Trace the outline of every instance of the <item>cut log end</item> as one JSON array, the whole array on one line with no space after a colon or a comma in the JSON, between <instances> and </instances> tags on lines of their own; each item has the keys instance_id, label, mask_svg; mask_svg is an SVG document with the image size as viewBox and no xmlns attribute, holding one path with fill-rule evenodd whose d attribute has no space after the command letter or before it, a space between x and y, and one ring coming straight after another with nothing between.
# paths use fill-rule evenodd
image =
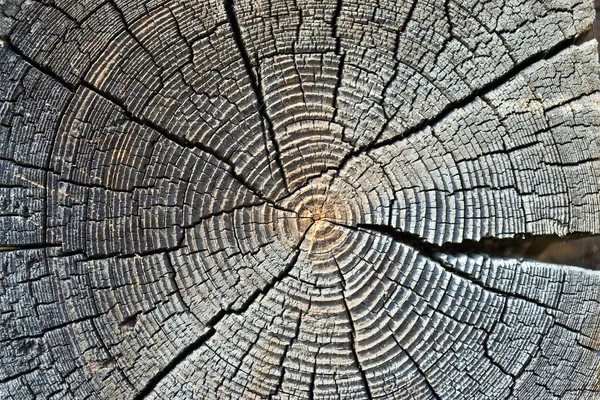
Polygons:
<instances>
[{"instance_id":1,"label":"cut log end","mask_svg":"<svg viewBox=\"0 0 600 400\"><path fill-rule=\"evenodd\" d=\"M377 1L158 1L111 0L107 2L14 0L1 3L0 23L0 399L520 399L600 399L600 217L600 73L597 44L591 37L594 10L591 2L521 0L518 4L487 0Z\"/></svg>"}]
</instances>

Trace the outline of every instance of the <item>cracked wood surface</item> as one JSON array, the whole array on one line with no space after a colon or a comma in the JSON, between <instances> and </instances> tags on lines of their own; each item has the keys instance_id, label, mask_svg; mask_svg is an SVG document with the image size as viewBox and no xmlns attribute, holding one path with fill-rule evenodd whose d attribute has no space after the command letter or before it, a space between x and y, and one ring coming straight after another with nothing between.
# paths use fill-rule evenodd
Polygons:
<instances>
[{"instance_id":1,"label":"cracked wood surface","mask_svg":"<svg viewBox=\"0 0 600 400\"><path fill-rule=\"evenodd\" d=\"M562 248L600 235L600 71L596 41L588 41L594 17L592 0L418 0L414 1L212 0L184 1L0 0L0 357L0 399L600 399L600 271L599 265L546 251L547 242Z\"/></svg>"}]
</instances>

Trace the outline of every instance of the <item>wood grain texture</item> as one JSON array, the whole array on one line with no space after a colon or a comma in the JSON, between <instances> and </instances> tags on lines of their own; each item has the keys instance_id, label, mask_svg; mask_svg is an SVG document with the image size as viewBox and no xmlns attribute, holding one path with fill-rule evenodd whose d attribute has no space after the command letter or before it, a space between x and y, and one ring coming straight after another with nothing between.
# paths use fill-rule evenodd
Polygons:
<instances>
[{"instance_id":1,"label":"wood grain texture","mask_svg":"<svg viewBox=\"0 0 600 400\"><path fill-rule=\"evenodd\" d=\"M596 41L585 40L592 30L594 7L592 0L422 0L410 1L156 0L1 0L0 44L0 399L600 399L600 273L597 266L577 267L564 258L508 251L515 241L554 240L581 239L600 234L600 71Z\"/></svg>"}]
</instances>

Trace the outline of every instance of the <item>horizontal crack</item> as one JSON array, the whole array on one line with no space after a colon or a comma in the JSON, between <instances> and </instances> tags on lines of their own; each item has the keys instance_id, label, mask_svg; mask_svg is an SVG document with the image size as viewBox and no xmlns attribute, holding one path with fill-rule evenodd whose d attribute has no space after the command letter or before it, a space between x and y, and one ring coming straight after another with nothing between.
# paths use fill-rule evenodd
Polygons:
<instances>
[{"instance_id":1,"label":"horizontal crack","mask_svg":"<svg viewBox=\"0 0 600 400\"><path fill-rule=\"evenodd\" d=\"M346 226L344 227L358 231L370 232L370 231L379 233L390 237L397 242L402 243L418 251L424 257L432 261L451 274L467 281L479 287L484 290L502 297L512 297L535 305L549 313L558 311L556 308L537 299L515 292L506 292L496 287L492 286L473 275L450 264L440 256L447 254L474 254L472 253L462 253L455 248L450 248L446 245L439 246L428 242L413 234L402 232L386 226L364 224L356 227ZM486 256L491 255L480 253Z\"/></svg>"},{"instance_id":2,"label":"horizontal crack","mask_svg":"<svg viewBox=\"0 0 600 400\"><path fill-rule=\"evenodd\" d=\"M595 270L600 270L600 263L594 263L582 256L584 246L590 247L590 251L600 249L600 235L585 233L572 233L564 236L554 235L524 235L512 238L503 238L485 237L479 240L464 240L459 243L447 242L441 245L428 242L420 236L385 225L367 224L358 224L356 228L374 231L393 237L397 241L404 243L421 251L426 254L432 254L436 253L454 255L464 254L469 255L485 255L490 257L520 259L550 263L556 263ZM571 247L579 247L579 252L569 249L577 254L568 259L564 259L560 262L552 261L556 257L565 256L565 250ZM584 244L583 240L589 242Z\"/></svg>"},{"instance_id":3,"label":"horizontal crack","mask_svg":"<svg viewBox=\"0 0 600 400\"><path fill-rule=\"evenodd\" d=\"M5 252L9 252L23 250L48 249L49 248L59 248L63 245L60 244L42 243L13 244L8 243L0 245L0 253Z\"/></svg>"}]
</instances>

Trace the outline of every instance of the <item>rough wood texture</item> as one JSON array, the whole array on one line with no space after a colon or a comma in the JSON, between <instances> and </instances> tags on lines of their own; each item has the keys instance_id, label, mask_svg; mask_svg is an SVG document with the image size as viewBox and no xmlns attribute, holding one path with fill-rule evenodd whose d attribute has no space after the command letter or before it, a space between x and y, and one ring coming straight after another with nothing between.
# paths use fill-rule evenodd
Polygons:
<instances>
[{"instance_id":1,"label":"rough wood texture","mask_svg":"<svg viewBox=\"0 0 600 400\"><path fill-rule=\"evenodd\" d=\"M596 41L584 41L594 18L592 0L440 0L394 1L340 0L336 3L310 0L134 0L4 0L0 25L0 248L0 398L5 399L543 399L600 399L600 271L491 254L480 243L491 240L502 248L510 239L600 234L600 83Z\"/></svg>"}]
</instances>

